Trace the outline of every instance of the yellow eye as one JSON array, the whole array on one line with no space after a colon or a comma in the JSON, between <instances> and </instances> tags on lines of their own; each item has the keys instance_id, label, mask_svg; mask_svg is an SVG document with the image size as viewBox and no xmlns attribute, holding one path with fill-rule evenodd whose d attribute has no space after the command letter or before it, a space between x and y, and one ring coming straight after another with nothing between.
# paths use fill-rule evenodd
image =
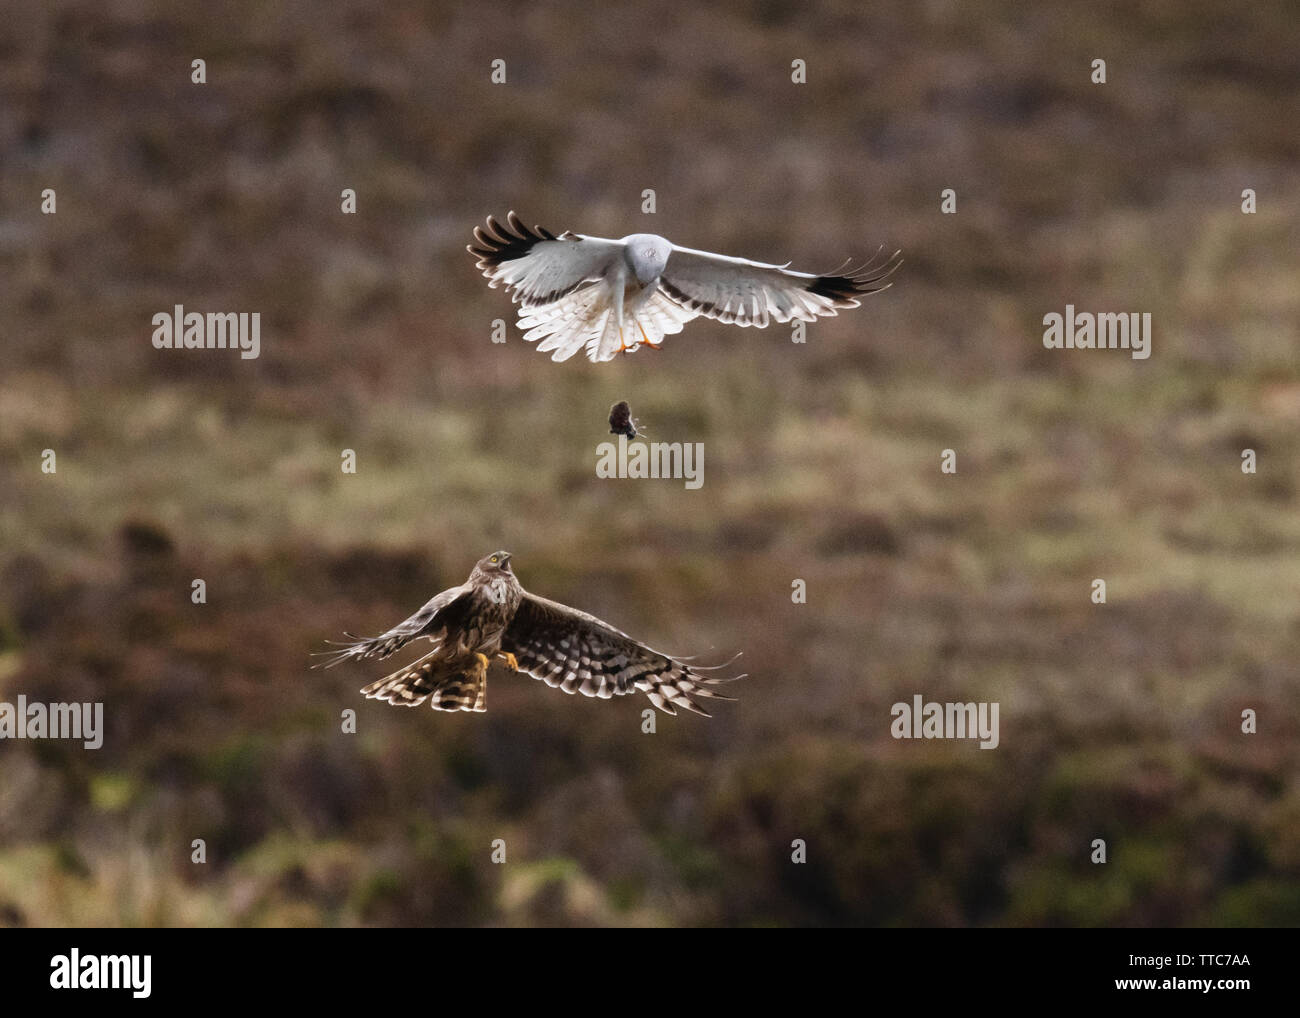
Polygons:
<instances>
[{"instance_id":1,"label":"yellow eye","mask_svg":"<svg viewBox=\"0 0 1300 1018\"><path fill-rule=\"evenodd\" d=\"M492 556L490 561L493 563L497 563L498 561L498 556L493 555L495 556Z\"/></svg>"}]
</instances>

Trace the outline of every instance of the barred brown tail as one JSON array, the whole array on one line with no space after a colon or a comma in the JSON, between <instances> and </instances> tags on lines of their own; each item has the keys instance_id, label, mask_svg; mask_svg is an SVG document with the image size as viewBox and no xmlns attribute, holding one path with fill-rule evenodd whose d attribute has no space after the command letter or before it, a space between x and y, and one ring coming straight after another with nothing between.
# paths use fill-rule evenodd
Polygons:
<instances>
[{"instance_id":1,"label":"barred brown tail","mask_svg":"<svg viewBox=\"0 0 1300 1018\"><path fill-rule=\"evenodd\" d=\"M428 700L434 710L484 712L486 707L487 659L481 655L469 666L453 666L450 670L446 662L434 660L439 651L434 651L410 665L361 689L366 698L376 698L394 705L417 706Z\"/></svg>"}]
</instances>

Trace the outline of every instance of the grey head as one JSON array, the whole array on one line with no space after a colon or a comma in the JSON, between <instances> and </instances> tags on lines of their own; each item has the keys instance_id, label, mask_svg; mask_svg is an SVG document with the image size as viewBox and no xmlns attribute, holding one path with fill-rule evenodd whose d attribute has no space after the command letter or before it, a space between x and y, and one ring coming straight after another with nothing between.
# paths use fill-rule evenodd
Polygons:
<instances>
[{"instance_id":1,"label":"grey head","mask_svg":"<svg viewBox=\"0 0 1300 1018\"><path fill-rule=\"evenodd\" d=\"M634 234L622 238L625 248L625 259L642 287L646 287L658 280L666 265L672 250L672 244L661 236L649 234Z\"/></svg>"}]
</instances>

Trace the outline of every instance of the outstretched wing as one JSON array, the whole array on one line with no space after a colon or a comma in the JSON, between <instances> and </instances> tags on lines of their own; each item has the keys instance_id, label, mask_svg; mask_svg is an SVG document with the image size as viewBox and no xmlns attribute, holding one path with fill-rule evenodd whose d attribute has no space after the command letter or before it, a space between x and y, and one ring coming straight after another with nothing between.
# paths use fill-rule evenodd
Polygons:
<instances>
[{"instance_id":1,"label":"outstretched wing","mask_svg":"<svg viewBox=\"0 0 1300 1018\"><path fill-rule=\"evenodd\" d=\"M684 309L726 322L744 326L766 327L772 319L781 324L795 318L812 322L819 316L836 316L837 310L860 306L859 297L888 288L884 281L901 263L898 252L882 258L883 251L865 265L822 276L790 270L785 266L767 264L674 246L660 279L661 291Z\"/></svg>"},{"instance_id":2,"label":"outstretched wing","mask_svg":"<svg viewBox=\"0 0 1300 1018\"><path fill-rule=\"evenodd\" d=\"M605 699L638 691L645 693L657 708L674 715L676 706L710 717L697 702L697 698L732 700L713 691L710 686L745 677L705 677L700 673L713 669L695 667L649 648L597 618L567 606L525 592L512 622L506 629L500 649L515 655L521 670L561 690Z\"/></svg>"},{"instance_id":3,"label":"outstretched wing","mask_svg":"<svg viewBox=\"0 0 1300 1018\"><path fill-rule=\"evenodd\" d=\"M467 583L441 592L428 602L409 618L381 635L371 638L353 638L351 642L340 645L342 649L329 652L330 660L323 663L323 667L331 667L347 659L386 658L416 638L427 638L441 644L450 629L457 629L463 626L472 588Z\"/></svg>"},{"instance_id":4,"label":"outstretched wing","mask_svg":"<svg viewBox=\"0 0 1300 1018\"><path fill-rule=\"evenodd\" d=\"M475 242L466 249L478 257L477 266L490 281L490 286L504 285L514 301L527 310L553 304L587 284L603 279L616 257L622 257L623 242L584 236L568 232L558 237L540 226L529 229L512 210L505 226L489 216L484 227L477 227L474 232Z\"/></svg>"}]
</instances>

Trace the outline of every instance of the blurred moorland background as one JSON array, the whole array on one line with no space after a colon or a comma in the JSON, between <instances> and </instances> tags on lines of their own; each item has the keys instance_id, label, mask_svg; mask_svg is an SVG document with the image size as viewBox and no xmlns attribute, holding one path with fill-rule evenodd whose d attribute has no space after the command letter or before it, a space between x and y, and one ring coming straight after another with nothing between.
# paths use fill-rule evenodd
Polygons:
<instances>
[{"instance_id":1,"label":"blurred moorland background","mask_svg":"<svg viewBox=\"0 0 1300 1018\"><path fill-rule=\"evenodd\" d=\"M104 748L55 741L0 743L0 924L753 924L1011 925L1294 924L1300 920L1297 664L1300 660L1300 374L1297 370L1300 32L1293 4L1158 0L1091 4L751 2L711 11L680 4L150 3L139 0L16 0L0 31L0 700L103 701ZM895 287L791 343L788 329L742 330L698 319L657 354L556 365L521 340L508 299L482 281L464 247L478 221L514 208L530 223L612 237L651 229L680 243L820 271L884 245L905 250ZM594 702L494 671L485 716L396 710L356 694L385 664L307 670L326 639L387 629L497 546L511 549L524 586L595 613L656 646L718 662L743 649L740 702L640 730L644 697ZM613 401L627 398L654 440L704 442L705 484L595 479L595 450ZM1001 703L1001 746L892 740L889 705L914 696ZM1153 357L1042 348L1042 315L1065 307L1153 314ZM150 317L172 309L262 312L262 355L153 350ZM1108 605L1089 602L1093 577L1108 580ZM1240 734L1243 709L1259 711L1259 734ZM344 187L357 190L358 215L339 213ZM42 189L57 190L57 215L39 213ZM939 473L942 449L958 452L958 474ZM509 863L490 864L492 839L506 839ZM489 342L495 318L511 321L506 344ZM1241 214L1242 189L1258 191L1258 214ZM208 864L190 863L192 839L207 840ZM642 189L656 189L658 214L640 213ZM339 731L344 708L358 711L358 734ZM791 84L793 59L808 61L808 84ZM808 582L808 604L791 603L792 579ZM1107 84L1090 82L1092 59L1107 60ZM790 863L793 839L807 841L808 864ZM1242 474L1245 447L1258 450L1259 473ZM193 59L207 61L207 85L190 83ZM1110 862L1088 862L1099 836ZM938 213L950 186L959 212Z\"/></svg>"}]
</instances>

